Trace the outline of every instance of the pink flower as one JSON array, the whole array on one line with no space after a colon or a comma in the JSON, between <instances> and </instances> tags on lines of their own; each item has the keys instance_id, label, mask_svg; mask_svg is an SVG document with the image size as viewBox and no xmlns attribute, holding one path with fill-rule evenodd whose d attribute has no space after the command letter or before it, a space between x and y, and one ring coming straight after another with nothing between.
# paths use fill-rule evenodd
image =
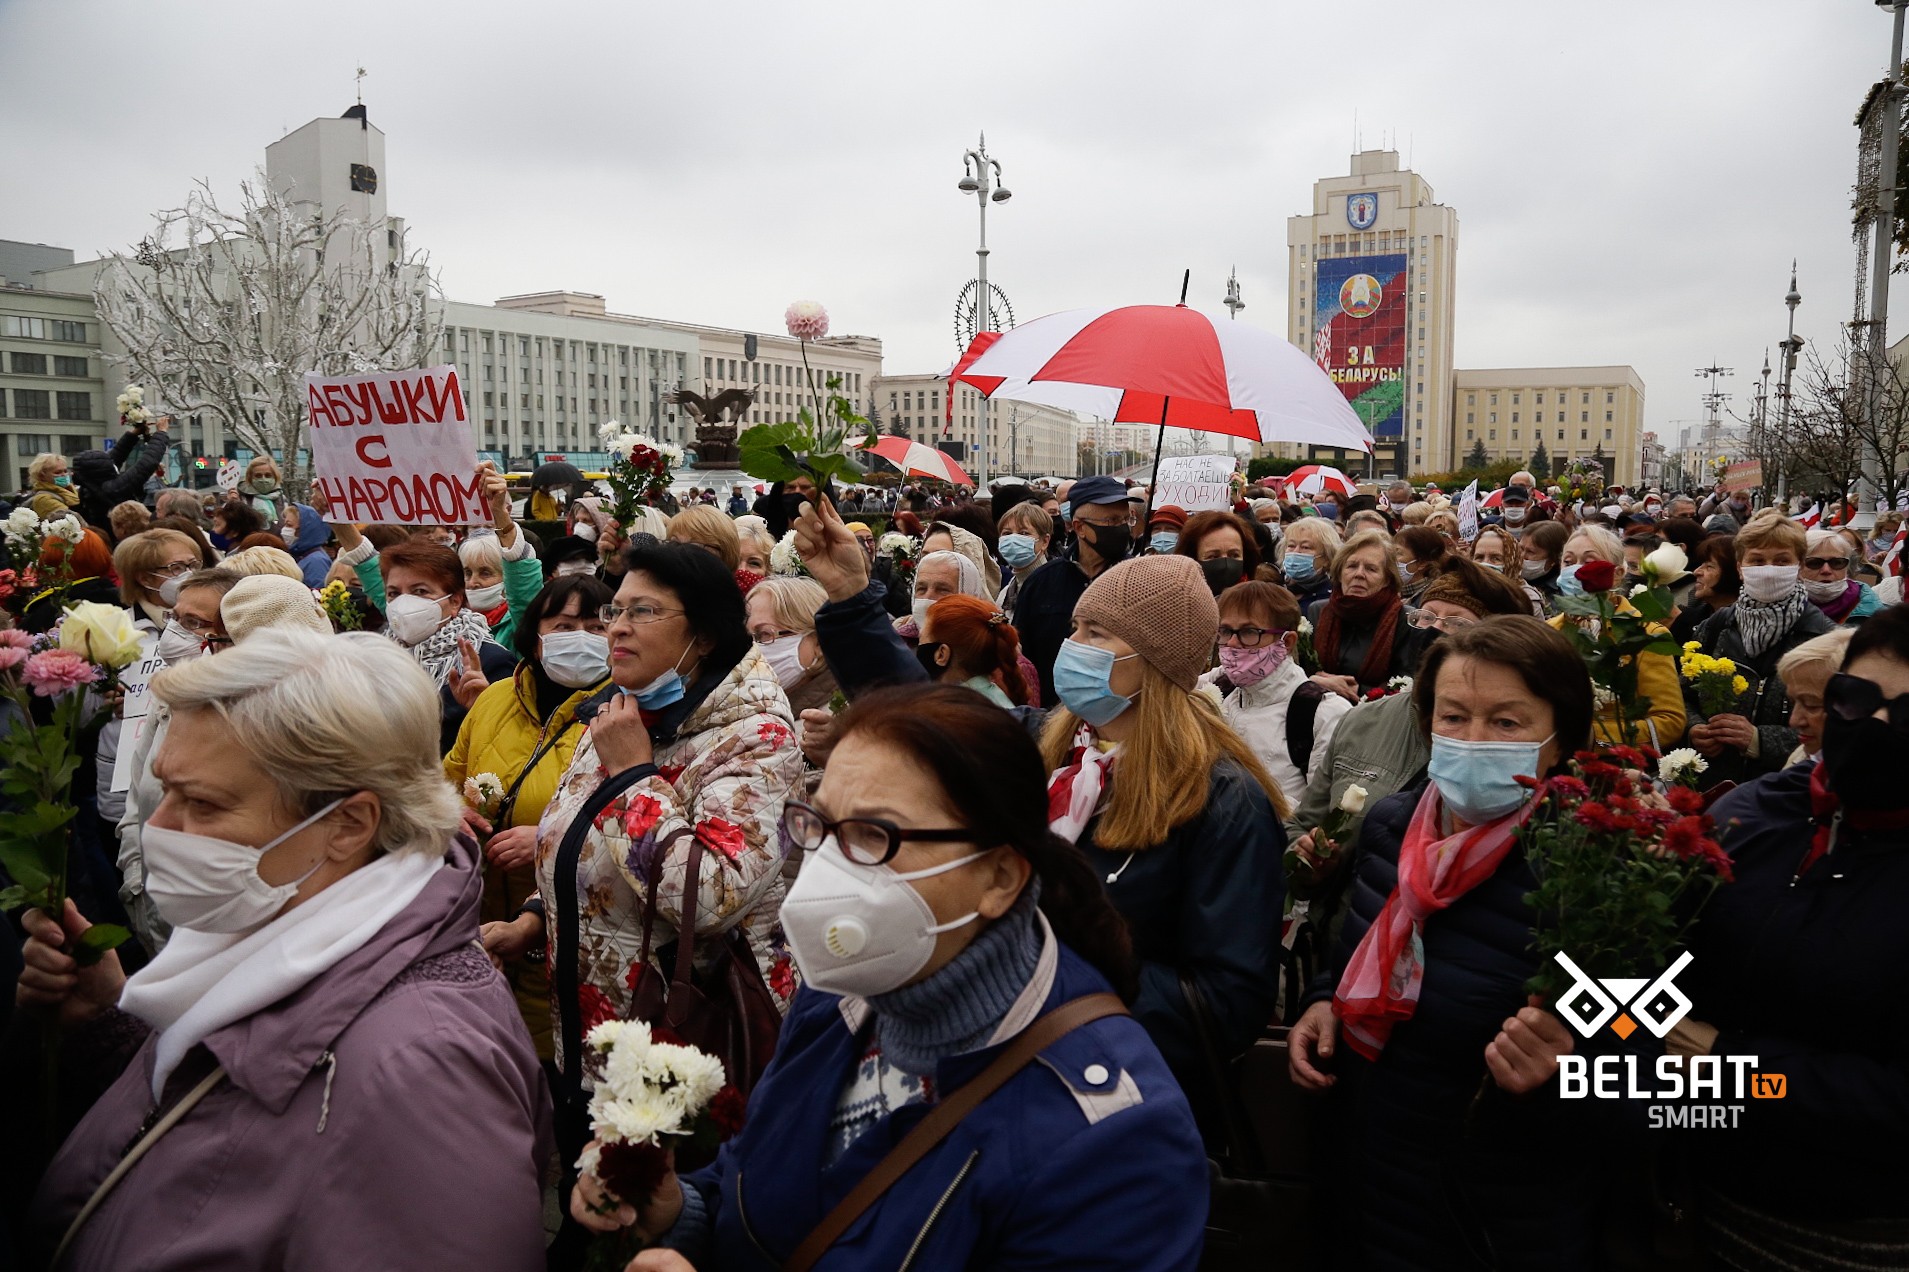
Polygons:
<instances>
[{"instance_id":1,"label":"pink flower","mask_svg":"<svg viewBox=\"0 0 1909 1272\"><path fill-rule=\"evenodd\" d=\"M0 644L0 672L11 671L27 659L28 654L25 649Z\"/></svg>"},{"instance_id":2,"label":"pink flower","mask_svg":"<svg viewBox=\"0 0 1909 1272\"><path fill-rule=\"evenodd\" d=\"M790 304L785 312L785 325L790 336L801 341L819 340L827 335L829 328L828 314L822 305L813 301L798 301Z\"/></svg>"},{"instance_id":3,"label":"pink flower","mask_svg":"<svg viewBox=\"0 0 1909 1272\"><path fill-rule=\"evenodd\" d=\"M31 633L15 628L0 629L0 648L31 649L36 637Z\"/></svg>"},{"instance_id":4,"label":"pink flower","mask_svg":"<svg viewBox=\"0 0 1909 1272\"><path fill-rule=\"evenodd\" d=\"M51 649L27 658L21 673L23 679L36 695L52 698L99 679L99 670L77 652L61 649Z\"/></svg>"}]
</instances>

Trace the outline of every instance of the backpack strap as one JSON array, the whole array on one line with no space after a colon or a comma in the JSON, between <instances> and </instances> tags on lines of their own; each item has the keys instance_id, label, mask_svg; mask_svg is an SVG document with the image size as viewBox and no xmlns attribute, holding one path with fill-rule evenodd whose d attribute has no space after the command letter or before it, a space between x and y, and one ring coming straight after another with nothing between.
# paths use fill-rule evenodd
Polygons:
<instances>
[{"instance_id":1,"label":"backpack strap","mask_svg":"<svg viewBox=\"0 0 1909 1272\"><path fill-rule=\"evenodd\" d=\"M1316 717L1325 692L1322 686L1308 679L1297 687L1289 700L1286 721L1286 736L1289 758L1302 776L1308 778L1311 753L1314 745Z\"/></svg>"}]
</instances>

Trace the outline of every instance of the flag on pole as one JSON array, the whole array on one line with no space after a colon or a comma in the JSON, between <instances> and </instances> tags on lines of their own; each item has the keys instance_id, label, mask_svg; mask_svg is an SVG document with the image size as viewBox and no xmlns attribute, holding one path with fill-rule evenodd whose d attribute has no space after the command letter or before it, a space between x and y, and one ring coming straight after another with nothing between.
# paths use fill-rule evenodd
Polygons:
<instances>
[{"instance_id":1,"label":"flag on pole","mask_svg":"<svg viewBox=\"0 0 1909 1272\"><path fill-rule=\"evenodd\" d=\"M1822 515L1821 505L1812 501L1812 505L1796 518L1798 524L1807 530L1814 528L1820 523Z\"/></svg>"},{"instance_id":2,"label":"flag on pole","mask_svg":"<svg viewBox=\"0 0 1909 1272\"><path fill-rule=\"evenodd\" d=\"M1888 576L1901 577L1904 573L1905 540L1909 538L1909 523L1905 523L1898 531L1881 563L1882 572Z\"/></svg>"},{"instance_id":3,"label":"flag on pole","mask_svg":"<svg viewBox=\"0 0 1909 1272\"><path fill-rule=\"evenodd\" d=\"M1475 541L1479 529L1478 512L1478 480L1474 479L1462 493L1458 513L1459 531L1461 538L1468 542Z\"/></svg>"}]
</instances>

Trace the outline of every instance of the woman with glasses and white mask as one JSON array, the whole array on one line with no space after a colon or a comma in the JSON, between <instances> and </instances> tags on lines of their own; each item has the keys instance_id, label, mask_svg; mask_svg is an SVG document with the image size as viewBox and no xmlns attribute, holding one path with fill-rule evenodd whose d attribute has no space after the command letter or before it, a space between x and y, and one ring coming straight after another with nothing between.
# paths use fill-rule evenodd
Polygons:
<instances>
[{"instance_id":1,"label":"woman with glasses and white mask","mask_svg":"<svg viewBox=\"0 0 1909 1272\"><path fill-rule=\"evenodd\" d=\"M794 713L826 706L837 691L837 683L823 656L815 632L815 614L829 598L821 584L810 578L780 576L767 578L750 589L745 601L749 633L780 682Z\"/></svg>"},{"instance_id":2,"label":"woman with glasses and white mask","mask_svg":"<svg viewBox=\"0 0 1909 1272\"><path fill-rule=\"evenodd\" d=\"M551 968L559 1144L567 1171L587 1142L587 1105L598 1059L581 1045L591 1026L631 1014L635 983L643 976L646 925L652 928L647 967L666 981L672 967L659 952L678 943L692 908L695 972L749 966L757 980L743 987L785 1010L796 981L777 913L785 891L779 826L784 804L803 771L793 718L774 670L750 640L742 597L725 562L702 546L669 542L626 549L623 578L612 602L599 610L609 645L609 685L578 708L588 723L537 828L538 925ZM732 1073L729 1080L745 1090L758 1074Z\"/></svg>"},{"instance_id":3,"label":"woman with glasses and white mask","mask_svg":"<svg viewBox=\"0 0 1909 1272\"><path fill-rule=\"evenodd\" d=\"M1835 624L1849 626L1859 623L1882 609L1884 604L1871 588L1851 574L1851 564L1859 564L1865 559L1842 532L1817 528L1809 531L1801 576L1803 586L1813 604Z\"/></svg>"},{"instance_id":4,"label":"woman with glasses and white mask","mask_svg":"<svg viewBox=\"0 0 1909 1272\"><path fill-rule=\"evenodd\" d=\"M119 576L121 599L140 628L158 634L166 627L181 580L203 566L199 546L182 533L158 528L137 534L121 541L113 551L114 573Z\"/></svg>"}]
</instances>

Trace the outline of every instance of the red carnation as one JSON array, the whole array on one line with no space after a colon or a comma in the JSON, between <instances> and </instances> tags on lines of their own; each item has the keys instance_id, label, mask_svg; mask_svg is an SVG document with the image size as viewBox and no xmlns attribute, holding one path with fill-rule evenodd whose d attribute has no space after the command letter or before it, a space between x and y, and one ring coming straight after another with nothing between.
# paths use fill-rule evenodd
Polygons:
<instances>
[{"instance_id":1,"label":"red carnation","mask_svg":"<svg viewBox=\"0 0 1909 1272\"><path fill-rule=\"evenodd\" d=\"M1694 815L1702 812L1705 802L1703 794L1691 788L1679 785L1668 787L1665 793L1667 801L1676 812L1687 815Z\"/></svg>"},{"instance_id":2,"label":"red carnation","mask_svg":"<svg viewBox=\"0 0 1909 1272\"><path fill-rule=\"evenodd\" d=\"M1614 832L1619 829L1619 821L1606 806L1596 801L1585 801L1579 805L1574 814L1576 820L1581 824L1600 832Z\"/></svg>"},{"instance_id":3,"label":"red carnation","mask_svg":"<svg viewBox=\"0 0 1909 1272\"><path fill-rule=\"evenodd\" d=\"M1589 796L1589 789L1585 782L1575 777L1567 776L1560 776L1551 779L1553 787L1561 794L1581 799Z\"/></svg>"},{"instance_id":4,"label":"red carnation","mask_svg":"<svg viewBox=\"0 0 1909 1272\"><path fill-rule=\"evenodd\" d=\"M1703 821L1695 816L1685 816L1672 823L1665 831L1664 844L1668 850L1680 857L1688 858L1702 856L1702 843L1705 839Z\"/></svg>"},{"instance_id":5,"label":"red carnation","mask_svg":"<svg viewBox=\"0 0 1909 1272\"><path fill-rule=\"evenodd\" d=\"M1616 566L1611 562L1599 560L1592 560L1580 563L1576 576L1577 580L1587 592L1599 592L1611 590L1616 579Z\"/></svg>"},{"instance_id":6,"label":"red carnation","mask_svg":"<svg viewBox=\"0 0 1909 1272\"><path fill-rule=\"evenodd\" d=\"M598 1179L617 1198L638 1208L653 1196L668 1171L670 1165L667 1150L656 1144L613 1141L602 1142L596 1173Z\"/></svg>"},{"instance_id":7,"label":"red carnation","mask_svg":"<svg viewBox=\"0 0 1909 1272\"><path fill-rule=\"evenodd\" d=\"M708 1107L708 1115L717 1132L720 1141L727 1141L743 1129L748 1102L734 1086L725 1085L716 1093Z\"/></svg>"}]
</instances>

